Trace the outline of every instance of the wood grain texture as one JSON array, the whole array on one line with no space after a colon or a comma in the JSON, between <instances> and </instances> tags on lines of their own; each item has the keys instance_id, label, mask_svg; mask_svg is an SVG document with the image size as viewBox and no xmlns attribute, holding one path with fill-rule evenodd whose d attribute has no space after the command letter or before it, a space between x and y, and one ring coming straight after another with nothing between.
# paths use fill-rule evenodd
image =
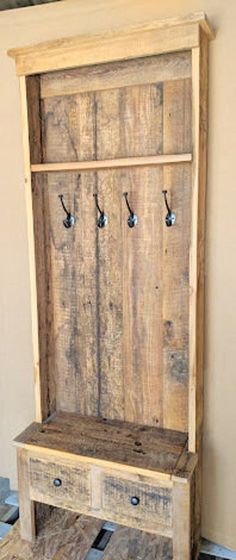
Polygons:
<instances>
[{"instance_id":1,"label":"wood grain texture","mask_svg":"<svg viewBox=\"0 0 236 560\"><path fill-rule=\"evenodd\" d=\"M42 526L36 540L33 544L27 542L21 539L19 523L17 522L4 540L0 542L0 552L1 560L45 560L45 558L52 560L84 560L88 551L89 551L94 540L98 534L103 524L101 520L78 515L78 514L56 508L50 510L49 514L41 524Z\"/></svg>"},{"instance_id":2,"label":"wood grain texture","mask_svg":"<svg viewBox=\"0 0 236 560\"><path fill-rule=\"evenodd\" d=\"M23 96L24 138L26 149L26 181L29 189L31 170L48 172L35 175L33 182L33 203L38 305L41 378L36 364L36 381L43 418L57 410L67 411L55 415L46 424L34 424L18 438L18 445L31 454L31 474L32 498L72 508L74 487L81 493L81 505L93 515L99 511L107 518L173 537L173 555L175 560L190 560L192 541L194 558L198 554L200 519L200 464L195 451L201 451L203 338L204 205L206 176L207 86L207 21L196 17L187 22L147 26L101 37L75 39L44 45L17 53L18 70L35 72L39 65L55 69L72 67L79 44L81 66L110 61L106 65L58 73L53 76L30 77L28 83L31 168L29 159L25 80L21 79ZM30 538L34 531L34 515L25 481L21 495L25 534ZM62 193L68 208L76 217L75 227L67 231L63 225L64 214L58 197ZM97 214L93 193L98 194L99 204L109 216L108 226L100 231L96 226ZM173 228L166 228L163 188L167 190L168 201L177 216ZM148 58L144 58L111 64L111 60L136 57L193 48L192 63L187 52ZM66 483L67 495L52 494L51 481L56 470ZM128 193L130 206L138 216L138 228L128 229L124 192ZM139 493L142 509L132 509L129 502L130 495ZM19 465L26 479L29 459L24 454L25 462ZM31 253L31 265L33 269L35 255ZM36 293L33 312L36 319ZM31 216L30 237L32 243L32 220Z\"/></svg>"},{"instance_id":3,"label":"wood grain texture","mask_svg":"<svg viewBox=\"0 0 236 560\"><path fill-rule=\"evenodd\" d=\"M191 288L189 328L190 334L190 360L191 372L189 392L189 415L190 449L196 451L201 445L201 432L203 409L203 352L204 330L204 275L205 253L204 249L205 239L205 204L207 161L207 134L208 112L208 43L202 34L200 48L193 51L193 104L194 108L193 115L193 149L194 153L193 172L192 218L191 231L190 264L190 284Z\"/></svg>"},{"instance_id":4,"label":"wood grain texture","mask_svg":"<svg viewBox=\"0 0 236 560\"><path fill-rule=\"evenodd\" d=\"M190 483L182 484L182 482L176 481L173 486L173 556L174 560L190 560L192 556L191 529L191 488Z\"/></svg>"},{"instance_id":5,"label":"wood grain texture","mask_svg":"<svg viewBox=\"0 0 236 560\"><path fill-rule=\"evenodd\" d=\"M128 229L127 224L128 212L124 202L122 219L123 227L124 258L123 273L124 292L123 301L124 327L124 360L123 364L125 387L125 416L127 420L157 426L163 426L162 405L163 394L162 363L161 346L162 342L160 321L161 313L161 301L160 292L162 288L162 274L160 262L161 248L162 243L161 234L162 225L159 218L162 204L160 193L162 186L162 168L158 169L148 169L141 171L130 171L125 182L125 189L129 194L129 201L139 220L136 230Z\"/></svg>"},{"instance_id":6,"label":"wood grain texture","mask_svg":"<svg viewBox=\"0 0 236 560\"><path fill-rule=\"evenodd\" d=\"M34 503L31 499L30 495L29 480L29 457L27 453L24 449L18 449L17 454L18 481L19 495L20 518L21 528L21 538L31 542L34 540L36 532L35 519L35 508Z\"/></svg>"},{"instance_id":7,"label":"wood grain texture","mask_svg":"<svg viewBox=\"0 0 236 560\"><path fill-rule=\"evenodd\" d=\"M94 97L93 93L83 93L70 96L65 96L53 98L49 98L42 100L42 122L44 134L43 135L43 162L78 161L90 160L95 158L94 151L94 120L95 116L94 107Z\"/></svg>"},{"instance_id":8,"label":"wood grain texture","mask_svg":"<svg viewBox=\"0 0 236 560\"><path fill-rule=\"evenodd\" d=\"M47 213L45 253L45 278L39 276L39 283L50 281L54 294L51 308L47 301L48 315L43 323L51 333L50 344L51 359L45 365L45 372L51 385L49 398L58 409L122 419L187 431L188 399L188 264L191 185L191 168L180 163L192 149L191 128L191 81L187 78L63 96L44 98L42 111L44 160L55 161L62 171L44 176L44 187L40 186L39 175L36 203L43 195L49 208L37 209L42 225ZM162 190L164 186L169 189L169 196L177 211L177 223L171 231L166 228ZM63 212L57 196L61 193L78 218L74 230L67 231L62 226ZM96 211L93 196L95 192L109 219L109 226L100 231L96 227ZM97 161L102 167L95 172L63 174L62 159L68 166L84 165L84 169ZM128 213L123 196L124 191L129 192L129 201L139 219L137 228L130 230L127 224ZM39 228L39 241L35 230L37 253L42 259L42 235ZM165 168L151 166L149 160L153 157L166 164ZM145 160L147 165L131 169L134 161L140 164ZM116 168L116 163L125 162L125 168ZM42 327L42 349L49 334L44 337ZM138 61L133 61L133 69L139 70ZM156 57L155 65L157 69L160 57ZM169 157L172 161L171 167L167 165ZM103 161L108 169L102 171ZM184 262L181 256L184 247ZM38 300L46 301L41 295Z\"/></svg>"},{"instance_id":9,"label":"wood grain texture","mask_svg":"<svg viewBox=\"0 0 236 560\"><path fill-rule=\"evenodd\" d=\"M159 536L153 535L140 531L123 527L119 527L112 536L110 542L105 550L102 560L149 560L172 560L173 556L172 543L171 539Z\"/></svg>"},{"instance_id":10,"label":"wood grain texture","mask_svg":"<svg viewBox=\"0 0 236 560\"><path fill-rule=\"evenodd\" d=\"M165 166L163 172L163 185L166 190L170 206L176 214L176 224L171 228L163 228L163 284L164 288L162 301L163 309L163 378L164 382L163 397L163 425L170 428L176 427L181 430L188 430L188 410L189 346L189 247L191 216L191 170L190 166L171 167ZM191 105L192 101L190 80L180 80L173 83L168 81L164 85L164 151L180 150L184 148L191 149L192 144L191 129ZM163 205L163 218L166 211Z\"/></svg>"},{"instance_id":11,"label":"wood grain texture","mask_svg":"<svg viewBox=\"0 0 236 560\"><path fill-rule=\"evenodd\" d=\"M44 420L56 410L56 391L55 368L55 360L54 339L53 334L54 330L53 301L52 287L51 264L52 264L50 246L50 226L49 221L45 221L43 217L47 215L49 204L47 186L46 176L34 176L32 179L32 205L34 221L34 242L37 297L38 338L39 350L40 385L38 398L42 404L42 419Z\"/></svg>"},{"instance_id":12,"label":"wood grain texture","mask_svg":"<svg viewBox=\"0 0 236 560\"><path fill-rule=\"evenodd\" d=\"M42 458L30 458L29 465L30 478L29 482L30 486L30 495L32 500L59 507L76 511L78 506L80 511L87 513L91 502L90 473L88 469L83 465L77 464L69 467L62 462L58 463L54 461L49 461ZM57 487L53 484L55 479L61 480L61 486Z\"/></svg>"},{"instance_id":13,"label":"wood grain texture","mask_svg":"<svg viewBox=\"0 0 236 560\"><path fill-rule=\"evenodd\" d=\"M91 187L90 179L85 177L81 185L81 180L79 174L74 174L68 181L64 175L48 177L48 195L49 209L51 213L50 236L51 274L55 295L53 302L53 332L54 342L52 347L54 355L54 367L49 370L49 375L56 378L56 405L58 409L96 414L97 410L96 371L96 346L95 342L96 322L94 324L95 308L88 303L93 295L93 305L95 291L94 264L94 254L95 248L84 235L84 230L88 234L92 227L86 207L87 194ZM77 216L76 226L70 230L66 230L63 225L65 215L58 197L60 193L64 194L64 200L71 212ZM82 231L79 230L80 212L83 212ZM80 268L77 267L77 258L80 258ZM88 258L87 248L91 251L90 258ZM84 259L86 259L86 273L84 267ZM87 321L85 330L83 321Z\"/></svg>"},{"instance_id":14,"label":"wood grain texture","mask_svg":"<svg viewBox=\"0 0 236 560\"><path fill-rule=\"evenodd\" d=\"M29 137L30 159L31 163L38 163L42 161L42 136L43 132L42 130L41 107L41 79L39 75L34 76L30 76L26 78L27 102L28 115L29 127Z\"/></svg>"},{"instance_id":15,"label":"wood grain texture","mask_svg":"<svg viewBox=\"0 0 236 560\"><path fill-rule=\"evenodd\" d=\"M165 536L172 536L172 490L168 488L157 487L150 484L130 482L124 479L111 476L104 476L103 482L102 503L102 507L104 512L113 519L122 520L122 523L136 527L140 529L159 533ZM140 500L137 506L131 505L131 497L136 497Z\"/></svg>"},{"instance_id":16,"label":"wood grain texture","mask_svg":"<svg viewBox=\"0 0 236 560\"><path fill-rule=\"evenodd\" d=\"M205 256L205 206L207 171L208 108L208 42L202 32L200 38L200 47L193 52L193 102L194 106L193 119L194 168L193 179L192 216L192 242L190 254L190 284L192 288L191 298L190 331L190 355L191 373L189 391L189 448L198 452L199 458L198 466L195 474L194 497L194 534L193 538L194 544L194 559L198 558L200 546L201 526L201 496L202 434L203 410L203 388L204 380L203 376L204 356L204 278Z\"/></svg>"},{"instance_id":17,"label":"wood grain texture","mask_svg":"<svg viewBox=\"0 0 236 560\"><path fill-rule=\"evenodd\" d=\"M190 49L199 45L199 28L202 27L209 38L213 38L214 34L203 11L184 18L171 18L154 22L148 24L96 35L84 35L72 38L51 41L40 44L19 49L10 49L7 54L15 59L17 72L20 75L32 74L54 70L63 69L124 59L143 57L166 52L171 52Z\"/></svg>"},{"instance_id":18,"label":"wood grain texture","mask_svg":"<svg viewBox=\"0 0 236 560\"><path fill-rule=\"evenodd\" d=\"M66 162L122 158L129 156L157 155L162 153L162 138L160 134L162 127L162 83L151 84L118 88L90 93L83 93L67 96L47 98L42 101L42 117L44 132L43 144L44 148L43 162ZM133 135L132 144L129 143L132 129ZM83 119L86 113L87 118Z\"/></svg>"},{"instance_id":19,"label":"wood grain texture","mask_svg":"<svg viewBox=\"0 0 236 560\"><path fill-rule=\"evenodd\" d=\"M102 64L90 67L82 67L62 72L55 72L41 75L40 80L42 98L77 94L83 92L88 92L125 87L146 83L156 83L168 80L182 79L191 77L191 51L176 53L174 58L171 54L166 54L156 57L149 57L144 61L140 59Z\"/></svg>"},{"instance_id":20,"label":"wood grain texture","mask_svg":"<svg viewBox=\"0 0 236 560\"><path fill-rule=\"evenodd\" d=\"M154 156L134 157L120 158L104 160L97 160L78 162L66 162L35 164L31 164L31 172L35 173L40 172L75 171L81 171L105 169L118 168L150 166L162 165L174 163L188 162L192 161L192 153L182 153L180 154L165 154Z\"/></svg>"},{"instance_id":21,"label":"wood grain texture","mask_svg":"<svg viewBox=\"0 0 236 560\"><path fill-rule=\"evenodd\" d=\"M51 509L50 514L43 523L36 541L32 544L28 543L20 538L19 522L17 522L5 538L0 543L0 550L1 560L45 560L45 558L52 560L85 560L86 555L99 532L103 523L101 520L78 515L74 513L56 508L57 509ZM172 541L167 538L149 534L133 529L118 526L117 530L113 534L110 541L103 554L102 560L137 560L138 557L142 560L172 560Z\"/></svg>"},{"instance_id":22,"label":"wood grain texture","mask_svg":"<svg viewBox=\"0 0 236 560\"><path fill-rule=\"evenodd\" d=\"M173 474L176 464L185 447L187 439L186 434L172 430L166 430L129 423L117 420L106 420L95 417L80 416L68 413L56 413L51 420L43 424L34 423L19 436L15 439L16 443L33 449L37 448L71 454L80 457L93 458L94 462L101 460L109 462L125 464L127 468L132 466L136 469L146 469L169 475Z\"/></svg>"},{"instance_id":23,"label":"wood grain texture","mask_svg":"<svg viewBox=\"0 0 236 560\"><path fill-rule=\"evenodd\" d=\"M27 228L29 259L30 287L31 309L32 339L33 353L33 370L35 393L35 401L36 419L40 421L47 416L47 406L44 400L44 391L46 387L43 383L40 370L39 341L39 326L37 308L37 295L36 272L36 265L34 239L34 219L32 209L32 198L31 181L30 158L29 135L29 128L30 124L28 118L26 79L22 76L19 81L20 89L21 113L22 127L23 143L25 186L26 214L27 218Z\"/></svg>"}]
</instances>

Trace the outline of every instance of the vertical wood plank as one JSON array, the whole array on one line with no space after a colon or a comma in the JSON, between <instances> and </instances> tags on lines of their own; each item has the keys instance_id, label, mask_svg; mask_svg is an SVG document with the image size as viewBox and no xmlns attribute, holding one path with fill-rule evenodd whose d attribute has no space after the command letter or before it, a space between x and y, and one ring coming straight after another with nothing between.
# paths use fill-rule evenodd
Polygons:
<instances>
[{"instance_id":1,"label":"vertical wood plank","mask_svg":"<svg viewBox=\"0 0 236 560\"><path fill-rule=\"evenodd\" d=\"M35 415L37 421L42 421L46 414L41 394L41 385L42 381L40 377L39 358L38 322L37 305L36 271L35 266L34 232L33 221L32 204L31 181L29 143L29 127L27 109L27 102L26 81L25 77L20 77L19 82L20 87L21 109L23 140L24 161L25 181L25 194L26 202L27 224L28 249L29 253L30 290L31 296L31 310L32 332L33 356L34 383L35 387Z\"/></svg>"},{"instance_id":2,"label":"vertical wood plank","mask_svg":"<svg viewBox=\"0 0 236 560\"><path fill-rule=\"evenodd\" d=\"M207 151L208 76L208 44L206 36L201 32L201 47L192 50L193 112L193 184L190 260L190 284L191 288L189 329L190 345L190 373L189 396L189 450L195 452L198 447L198 440L201 430L202 419L203 363L204 311L204 246L205 230L204 226L205 216L206 163Z\"/></svg>"},{"instance_id":3,"label":"vertical wood plank","mask_svg":"<svg viewBox=\"0 0 236 560\"><path fill-rule=\"evenodd\" d=\"M121 184L119 180L119 175L114 169L97 173L97 189L99 205L108 216L108 226L103 229L96 228L94 223L94 229L96 233L97 253L98 309L99 380L99 414L106 417L124 419L124 395L122 357L122 298L123 292L122 269L122 243L120 211L121 207ZM95 93L96 105L96 155L98 159L106 157L113 157L120 153L120 93L118 89Z\"/></svg>"},{"instance_id":4,"label":"vertical wood plank","mask_svg":"<svg viewBox=\"0 0 236 560\"><path fill-rule=\"evenodd\" d=\"M94 139L93 134L94 128L93 124L94 114L93 101L94 99L93 94L84 92L78 95L57 97L42 100L42 119L43 141L43 162L73 161L79 161L94 159Z\"/></svg>"},{"instance_id":5,"label":"vertical wood plank","mask_svg":"<svg viewBox=\"0 0 236 560\"><path fill-rule=\"evenodd\" d=\"M200 47L192 50L193 111L193 186L192 209L192 225L190 259L190 284L191 288L189 329L190 347L189 418L189 449L198 452L199 460L195 476L193 533L194 547L194 558L198 557L200 547L201 525L201 491L202 479L201 474L202 452L203 391L203 367L204 327L204 265L205 253L204 249L205 243L205 197L207 173L207 145L208 113L208 40L205 34L200 29Z\"/></svg>"},{"instance_id":6,"label":"vertical wood plank","mask_svg":"<svg viewBox=\"0 0 236 560\"><path fill-rule=\"evenodd\" d=\"M173 483L173 560L191 560L191 490L190 483L181 481L176 478Z\"/></svg>"},{"instance_id":7,"label":"vertical wood plank","mask_svg":"<svg viewBox=\"0 0 236 560\"><path fill-rule=\"evenodd\" d=\"M124 287L123 300L123 313L124 317L123 330L124 334L123 345L123 364L125 395L125 416L126 420L152 425L162 426L163 421L162 412L162 389L163 385L162 366L161 292L163 288L161 260L162 246L160 215L162 202L160 194L162 186L162 168L150 169L146 168L142 170L131 170L126 174L125 189L129 194L130 207L137 213L139 222L136 228L130 229L127 224L127 219L129 214L124 201L122 214L123 232L123 283Z\"/></svg>"},{"instance_id":8,"label":"vertical wood plank","mask_svg":"<svg viewBox=\"0 0 236 560\"><path fill-rule=\"evenodd\" d=\"M40 78L39 74L34 76L30 76L26 78L27 98L28 115L29 125L29 136L30 158L31 163L38 163L42 162L42 148L43 126L43 122L41 116L41 105Z\"/></svg>"},{"instance_id":9,"label":"vertical wood plank","mask_svg":"<svg viewBox=\"0 0 236 560\"><path fill-rule=\"evenodd\" d=\"M163 122L163 84L158 82L150 85L145 84L133 87L125 87L120 90L120 137L121 141L120 146L120 157L125 156L153 155L162 153L163 147L163 138L162 134Z\"/></svg>"},{"instance_id":10,"label":"vertical wood plank","mask_svg":"<svg viewBox=\"0 0 236 560\"><path fill-rule=\"evenodd\" d=\"M47 174L37 174L32 177L32 196L34 223L35 252L36 260L37 298L39 349L40 353L41 400L43 404L43 419L45 419L56 410L56 389L55 366L55 352L54 323L53 304L55 295L53 292L53 279L51 263L50 229L49 212L50 207L49 200Z\"/></svg>"},{"instance_id":11,"label":"vertical wood plank","mask_svg":"<svg viewBox=\"0 0 236 560\"><path fill-rule=\"evenodd\" d=\"M159 194L162 182L162 168L152 169L127 170L123 175L122 193L127 191L131 207L138 216L138 224L133 230L127 226L128 212L124 198L122 205L123 265L123 366L125 397L125 418L130 421L162 426L162 357L161 353L162 337L160 325L162 278L162 272L160 264L162 241L160 233L160 223L159 216L161 205ZM163 87L161 83L122 89L120 105L121 133L124 156L150 155L163 152Z\"/></svg>"},{"instance_id":12,"label":"vertical wood plank","mask_svg":"<svg viewBox=\"0 0 236 560\"><path fill-rule=\"evenodd\" d=\"M191 152L192 148L192 137L191 130L192 122L191 118L192 114L192 97L191 93L192 87L191 79L190 78L173 81L165 81L163 87L163 100L164 112L163 117L164 139L164 153L178 153Z\"/></svg>"},{"instance_id":13,"label":"vertical wood plank","mask_svg":"<svg viewBox=\"0 0 236 560\"><path fill-rule=\"evenodd\" d=\"M50 375L54 377L56 394L56 405L57 409L72 411L76 411L76 385L77 363L76 342L77 328L76 283L75 235L77 225L67 230L63 224L65 214L58 195L63 194L66 205L73 214L77 214L76 207L79 185L76 174L54 174L47 176L46 192L44 194L47 204L45 208L49 226L49 268L47 274L53 287L53 301L52 305L53 323L53 352Z\"/></svg>"},{"instance_id":14,"label":"vertical wood plank","mask_svg":"<svg viewBox=\"0 0 236 560\"><path fill-rule=\"evenodd\" d=\"M191 196L191 168L187 165L183 165L173 168L168 166L164 170L164 187L167 191L168 200L171 207L176 214L176 222L171 228L167 228L165 224L166 209L162 200L163 248L162 262L163 274L162 316L163 322L163 421L164 427L188 432L188 380L189 372L188 349L188 320L189 308L188 304L189 294L189 253L190 215L189 209Z\"/></svg>"},{"instance_id":15,"label":"vertical wood plank","mask_svg":"<svg viewBox=\"0 0 236 560\"><path fill-rule=\"evenodd\" d=\"M75 242L74 253L75 265L76 299L77 326L76 337L76 361L75 384L75 395L76 405L75 410L81 414L94 415L98 415L99 411L99 356L98 323L99 319L98 314L98 283L97 260L96 223L96 212L93 194L95 190L97 182L97 178L95 173L86 173L80 175L77 193L77 201L75 207L77 221L75 229Z\"/></svg>"},{"instance_id":16,"label":"vertical wood plank","mask_svg":"<svg viewBox=\"0 0 236 560\"><path fill-rule=\"evenodd\" d=\"M162 213L163 235L163 251L162 260L164 289L162 298L163 312L163 427L184 431L188 431L188 378L189 372L188 347L189 309L188 305L189 295L189 242L191 214L190 210L191 200L191 167L188 165L164 166L163 177L163 188L167 190L167 195L169 203L176 215L176 221L173 227L167 228L165 224L166 209L163 199ZM174 151L181 153L185 148L191 150L192 139L191 132L191 80L168 81L164 83L163 90L164 119L163 128L164 137L163 142L165 153Z\"/></svg>"},{"instance_id":17,"label":"vertical wood plank","mask_svg":"<svg viewBox=\"0 0 236 560\"><path fill-rule=\"evenodd\" d=\"M21 538L29 541L33 541L35 536L35 517L34 502L30 501L29 486L29 467L28 456L27 452L23 449L18 449L17 452L18 477L19 499L20 514L21 534Z\"/></svg>"},{"instance_id":18,"label":"vertical wood plank","mask_svg":"<svg viewBox=\"0 0 236 560\"><path fill-rule=\"evenodd\" d=\"M47 191L44 196L48 198L48 220L51 224L50 231L48 273L51 277L54 293L52 316L54 326L49 325L54 332L54 355L50 365L49 377L56 392L56 405L58 409L76 411L82 414L98 414L97 343L97 320L95 217L93 196L95 176L91 173L81 174L62 174L48 175ZM94 97L85 93L77 96L57 98L43 102L43 144L44 160L76 160L93 159L95 154L94 131ZM64 213L58 198L58 194L64 194L65 203L76 216L76 225L67 231L63 225Z\"/></svg>"}]
</instances>

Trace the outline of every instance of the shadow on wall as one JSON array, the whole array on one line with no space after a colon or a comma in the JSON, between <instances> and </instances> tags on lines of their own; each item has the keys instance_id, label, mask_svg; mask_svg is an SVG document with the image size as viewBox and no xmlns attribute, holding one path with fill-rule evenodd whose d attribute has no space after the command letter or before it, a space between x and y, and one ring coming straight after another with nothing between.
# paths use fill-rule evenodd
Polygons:
<instances>
[{"instance_id":1,"label":"shadow on wall","mask_svg":"<svg viewBox=\"0 0 236 560\"><path fill-rule=\"evenodd\" d=\"M12 9L21 8L36 5L48 3L51 2L60 1L62 0L1 0L0 5L0 11Z\"/></svg>"}]
</instances>

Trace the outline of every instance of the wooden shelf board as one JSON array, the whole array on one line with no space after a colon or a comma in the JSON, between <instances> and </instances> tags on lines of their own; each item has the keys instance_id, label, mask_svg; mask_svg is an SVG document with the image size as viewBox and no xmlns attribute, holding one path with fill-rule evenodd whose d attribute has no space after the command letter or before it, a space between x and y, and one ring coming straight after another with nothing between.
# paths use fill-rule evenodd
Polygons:
<instances>
[{"instance_id":1,"label":"wooden shelf board","mask_svg":"<svg viewBox=\"0 0 236 560\"><path fill-rule=\"evenodd\" d=\"M133 472L137 471L145 473L145 471L160 474L168 478L178 476L186 478L191 475L196 463L196 455L187 452L187 434L177 431L141 425L115 420L111 420L95 417L81 416L72 413L58 412L45 423L33 423L21 434L15 440L16 445L35 451L39 450L56 455L71 457L107 465L117 465Z\"/></svg>"},{"instance_id":2,"label":"wooden shelf board","mask_svg":"<svg viewBox=\"0 0 236 560\"><path fill-rule=\"evenodd\" d=\"M189 162L192 162L192 153L185 153L183 154L168 154L152 156L136 157L123 158L99 161L95 160L89 161L63 162L52 163L32 164L31 169L32 173L41 172L75 171L83 171L105 169L128 167L136 167L143 166L160 165Z\"/></svg>"}]
</instances>

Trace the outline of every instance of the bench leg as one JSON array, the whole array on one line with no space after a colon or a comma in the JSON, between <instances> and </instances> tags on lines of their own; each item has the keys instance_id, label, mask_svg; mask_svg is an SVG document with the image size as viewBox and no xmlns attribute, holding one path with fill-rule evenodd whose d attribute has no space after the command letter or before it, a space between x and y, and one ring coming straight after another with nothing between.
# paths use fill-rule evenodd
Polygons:
<instances>
[{"instance_id":1,"label":"bench leg","mask_svg":"<svg viewBox=\"0 0 236 560\"><path fill-rule=\"evenodd\" d=\"M23 449L18 449L17 452L18 476L19 500L20 515L21 537L23 539L32 542L35 538L35 506L34 502L30 500L29 487L29 463L27 451Z\"/></svg>"},{"instance_id":2,"label":"bench leg","mask_svg":"<svg viewBox=\"0 0 236 560\"><path fill-rule=\"evenodd\" d=\"M191 560L192 551L191 550L191 488L190 483L176 478L173 484L173 560Z\"/></svg>"}]
</instances>

